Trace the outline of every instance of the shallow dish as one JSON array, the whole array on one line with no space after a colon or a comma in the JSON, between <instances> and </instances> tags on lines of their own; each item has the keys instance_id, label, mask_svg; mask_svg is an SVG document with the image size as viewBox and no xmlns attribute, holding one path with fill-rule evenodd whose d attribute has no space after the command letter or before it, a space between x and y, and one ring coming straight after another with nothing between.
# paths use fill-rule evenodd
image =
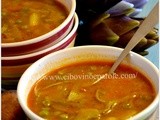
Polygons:
<instances>
[{"instance_id":1,"label":"shallow dish","mask_svg":"<svg viewBox=\"0 0 160 120\"><path fill-rule=\"evenodd\" d=\"M114 60L119 56L123 49L113 47L105 46L82 46L80 47L76 47L59 51L48 55L44 57L36 62L26 70L20 79L17 90L18 95L18 99L22 108L30 119L43 120L43 119L35 114L28 108L27 103L27 98L30 90L37 80L50 71L66 65L84 61L107 60ZM156 92L156 96L152 103L145 109L131 118L131 119L135 120L139 120L148 118L155 111L158 106L159 96L158 90L159 88L158 84L159 80L159 72L158 70L150 61L143 57L133 52L130 52L130 53L123 62L124 63L128 65L135 66L136 68L141 70L147 77L152 78L150 82L152 83L154 87Z\"/></svg>"}]
</instances>

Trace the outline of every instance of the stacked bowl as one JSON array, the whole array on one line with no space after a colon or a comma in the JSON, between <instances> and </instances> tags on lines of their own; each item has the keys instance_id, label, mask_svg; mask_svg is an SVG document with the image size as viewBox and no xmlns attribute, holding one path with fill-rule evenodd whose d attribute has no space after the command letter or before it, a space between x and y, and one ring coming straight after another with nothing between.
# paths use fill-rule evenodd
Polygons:
<instances>
[{"instance_id":1,"label":"stacked bowl","mask_svg":"<svg viewBox=\"0 0 160 120\"><path fill-rule=\"evenodd\" d=\"M79 24L78 18L75 12L76 5L75 0L60 0L62 1L57 1L59 2L65 6L69 12L67 17L66 18L60 25L49 32L40 36L36 37L35 38L23 41L10 43L2 43L1 47L2 49L2 85L16 85L19 79L25 70L34 62L44 56L52 52L53 52L70 47L73 47L76 36L76 31L78 27L78 22Z\"/></svg>"}]
</instances>

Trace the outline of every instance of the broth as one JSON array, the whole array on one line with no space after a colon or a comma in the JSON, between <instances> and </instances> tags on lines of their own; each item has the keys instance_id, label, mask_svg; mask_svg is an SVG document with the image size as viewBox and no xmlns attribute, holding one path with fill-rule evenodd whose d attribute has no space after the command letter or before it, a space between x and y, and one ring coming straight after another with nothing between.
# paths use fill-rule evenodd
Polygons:
<instances>
[{"instance_id":1,"label":"broth","mask_svg":"<svg viewBox=\"0 0 160 120\"><path fill-rule=\"evenodd\" d=\"M69 13L66 7L64 6L60 3L55 0L2 0L2 43L7 43L18 42L28 40L37 37L46 33L54 29L62 23L67 17Z\"/></svg>"},{"instance_id":2,"label":"broth","mask_svg":"<svg viewBox=\"0 0 160 120\"><path fill-rule=\"evenodd\" d=\"M155 93L154 89L152 85L149 81L149 79L135 69L126 65L120 65L114 74L110 75L106 75L104 79L99 82L95 84L94 83L99 77L99 76L103 75L107 73L113 62L81 62L83 63L78 63L66 66L52 71L48 73L36 82L32 88L29 94L28 99L28 105L31 110L38 115L46 119L51 120L122 120L130 118L144 109L152 102L155 97Z\"/></svg>"}]
</instances>

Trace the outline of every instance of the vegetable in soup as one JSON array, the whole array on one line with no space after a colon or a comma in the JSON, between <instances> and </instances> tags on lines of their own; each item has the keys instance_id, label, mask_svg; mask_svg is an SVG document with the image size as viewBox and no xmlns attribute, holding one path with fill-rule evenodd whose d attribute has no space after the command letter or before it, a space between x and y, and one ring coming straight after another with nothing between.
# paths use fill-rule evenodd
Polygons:
<instances>
[{"instance_id":1,"label":"vegetable in soup","mask_svg":"<svg viewBox=\"0 0 160 120\"><path fill-rule=\"evenodd\" d=\"M106 74L110 68L113 63L111 62L105 62L86 62L78 63L66 66L52 71L48 73L36 82L32 88L29 94L28 99L28 105L31 110L38 115L48 120L124 120L129 118L135 115L144 109L152 102L155 97L155 93L154 89L152 85L149 81L147 77L146 77L135 69L126 65L120 65L114 74ZM107 75L102 80L97 83L94 82L101 76L105 74Z\"/></svg>"},{"instance_id":2,"label":"vegetable in soup","mask_svg":"<svg viewBox=\"0 0 160 120\"><path fill-rule=\"evenodd\" d=\"M60 3L55 0L2 0L2 43L7 43L18 42L28 40L42 35L54 29L62 23L67 17L69 13L66 7Z\"/></svg>"}]
</instances>

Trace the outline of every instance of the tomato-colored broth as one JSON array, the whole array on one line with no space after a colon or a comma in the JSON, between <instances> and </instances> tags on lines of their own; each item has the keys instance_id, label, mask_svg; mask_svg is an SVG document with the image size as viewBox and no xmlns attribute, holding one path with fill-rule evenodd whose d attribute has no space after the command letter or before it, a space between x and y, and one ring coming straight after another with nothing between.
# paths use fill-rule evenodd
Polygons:
<instances>
[{"instance_id":1,"label":"tomato-colored broth","mask_svg":"<svg viewBox=\"0 0 160 120\"><path fill-rule=\"evenodd\" d=\"M55 0L2 0L2 43L7 43L18 42L28 40L37 37L46 33L54 29L62 23L67 17L69 13L66 7L60 3Z\"/></svg>"},{"instance_id":2,"label":"tomato-colored broth","mask_svg":"<svg viewBox=\"0 0 160 120\"><path fill-rule=\"evenodd\" d=\"M144 109L152 102L155 97L155 92L153 87L148 78L146 77L135 69L126 65L120 65L114 74L110 75L106 74L105 78L100 81L96 83L94 82L100 77L98 76L103 75L108 72L109 69L112 64L111 62L86 62L84 63L79 63L66 66L52 71L48 73L39 80L32 88L29 94L28 99L28 105L31 110L38 115L49 120L122 120L130 118Z\"/></svg>"}]
</instances>

